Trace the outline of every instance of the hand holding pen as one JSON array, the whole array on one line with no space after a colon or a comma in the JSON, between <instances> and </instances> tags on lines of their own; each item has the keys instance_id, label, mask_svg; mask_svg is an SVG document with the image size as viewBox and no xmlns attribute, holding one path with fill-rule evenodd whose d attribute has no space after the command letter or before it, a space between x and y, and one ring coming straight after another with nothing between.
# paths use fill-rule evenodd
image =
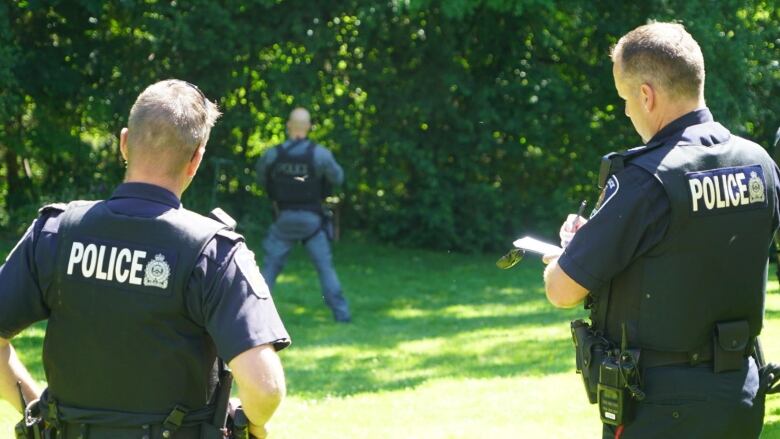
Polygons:
<instances>
[{"instance_id":1,"label":"hand holding pen","mask_svg":"<svg viewBox=\"0 0 780 439\"><path fill-rule=\"evenodd\" d=\"M583 200L580 205L577 214L570 214L562 226L559 233L561 240L561 247L565 248L573 238L575 234L587 221L587 219L583 217L584 212L587 205L587 201Z\"/></svg>"}]
</instances>

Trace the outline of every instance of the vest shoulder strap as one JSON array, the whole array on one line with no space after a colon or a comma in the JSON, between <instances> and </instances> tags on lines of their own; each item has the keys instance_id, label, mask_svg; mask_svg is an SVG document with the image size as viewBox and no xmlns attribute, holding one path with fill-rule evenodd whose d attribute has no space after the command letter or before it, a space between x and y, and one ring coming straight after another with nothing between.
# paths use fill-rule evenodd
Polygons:
<instances>
[{"instance_id":1,"label":"vest shoulder strap","mask_svg":"<svg viewBox=\"0 0 780 439\"><path fill-rule=\"evenodd\" d=\"M217 221L222 224L226 226L231 230L235 230L238 222L234 219L221 208L217 207L210 212L208 216L210 218Z\"/></svg>"},{"instance_id":2,"label":"vest shoulder strap","mask_svg":"<svg viewBox=\"0 0 780 439\"><path fill-rule=\"evenodd\" d=\"M55 212L61 213L65 211L67 207L67 203L52 203L43 206L38 210L38 214L42 216Z\"/></svg>"},{"instance_id":3,"label":"vest shoulder strap","mask_svg":"<svg viewBox=\"0 0 780 439\"><path fill-rule=\"evenodd\" d=\"M653 151L664 144L660 142L651 142L649 144L632 148L622 152L610 152L602 157L601 162L598 185L599 189L604 189L607 181L611 176L623 169L628 162L651 151Z\"/></svg>"},{"instance_id":4,"label":"vest shoulder strap","mask_svg":"<svg viewBox=\"0 0 780 439\"><path fill-rule=\"evenodd\" d=\"M60 203L62 202L48 204L41 207L38 211L39 215L50 214L54 212L61 213L73 208L78 208L89 207L93 205L99 201L92 200L77 200L67 203Z\"/></svg>"}]
</instances>

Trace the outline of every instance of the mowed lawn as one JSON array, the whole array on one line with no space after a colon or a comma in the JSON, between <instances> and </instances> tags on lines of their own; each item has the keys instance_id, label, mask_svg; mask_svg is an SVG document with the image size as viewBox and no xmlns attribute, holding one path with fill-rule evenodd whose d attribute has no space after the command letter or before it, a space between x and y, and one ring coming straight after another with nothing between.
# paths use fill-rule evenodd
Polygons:
<instances>
[{"instance_id":1,"label":"mowed lawn","mask_svg":"<svg viewBox=\"0 0 780 439\"><path fill-rule=\"evenodd\" d=\"M471 255L403 249L370 243L354 236L337 244L335 251L338 270L355 316L351 325L335 325L322 301L316 276L303 250L296 250L273 295L293 339L293 345L281 353L287 375L289 394L271 424L272 437L281 439L334 438L590 438L601 437L596 408L587 403L579 376L574 373L569 321L585 313L581 310L558 310L547 304L543 293L541 275L543 265L532 256L510 271L495 269L496 255ZM780 361L780 296L776 279L772 278L763 342L769 359ZM44 326L36 326L14 340L19 352L39 380L43 380L40 355ZM764 438L780 438L780 396L769 399ZM0 403L0 438L11 437L16 416L7 404ZM259 251L259 237L250 237L250 244Z\"/></svg>"}]
</instances>

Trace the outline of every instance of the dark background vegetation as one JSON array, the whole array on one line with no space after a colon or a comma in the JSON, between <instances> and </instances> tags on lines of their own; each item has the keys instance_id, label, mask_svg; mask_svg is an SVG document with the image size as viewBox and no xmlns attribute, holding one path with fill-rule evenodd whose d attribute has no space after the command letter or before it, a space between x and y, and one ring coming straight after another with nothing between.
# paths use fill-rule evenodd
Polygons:
<instances>
[{"instance_id":1,"label":"dark background vegetation","mask_svg":"<svg viewBox=\"0 0 780 439\"><path fill-rule=\"evenodd\" d=\"M225 112L210 138L207 161L184 199L186 206L204 212L215 202L239 219L248 233L260 232L271 220L270 206L253 177L253 163L262 151L284 138L284 121L292 106L310 107L317 125L311 137L332 148L348 174L340 194L343 225L388 241L432 248L479 251L506 245L516 235L529 230L552 231L581 198L595 200L599 156L639 144L613 88L608 50L623 33L651 19L682 21L702 46L707 64L707 102L717 118L736 132L768 146L780 121L780 14L774 0L669 1L431 0L390 1L254 0L11 0L0 3L0 224L13 233L30 221L41 202L107 196L123 174L116 137L137 94L150 83L173 76L197 83Z\"/></svg>"}]
</instances>

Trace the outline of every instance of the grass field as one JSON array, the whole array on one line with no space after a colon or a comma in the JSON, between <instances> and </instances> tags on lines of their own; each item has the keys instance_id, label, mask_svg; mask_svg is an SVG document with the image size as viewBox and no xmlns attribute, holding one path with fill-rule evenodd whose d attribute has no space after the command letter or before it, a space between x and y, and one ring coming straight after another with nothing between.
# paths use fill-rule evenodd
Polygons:
<instances>
[{"instance_id":1,"label":"grass field","mask_svg":"<svg viewBox=\"0 0 780 439\"><path fill-rule=\"evenodd\" d=\"M560 311L547 304L542 290L541 263L532 257L511 271L500 271L493 266L498 254L475 256L401 249L368 243L356 236L336 245L337 267L355 316L351 325L335 325L321 300L316 276L302 250L295 253L278 284L274 297L293 339L293 346L281 353L287 374L289 395L271 424L272 437L280 439L337 438L600 438L600 426L594 406L588 405L579 376L574 373L568 321L585 313L581 309ZM780 360L780 298L777 281L772 279L763 342L769 359ZM38 380L43 380L40 358L43 326L36 326L15 340L16 347ZM780 396L770 397L763 438L780 438ZM7 404L0 403L0 438L10 437L16 416ZM249 243L258 248L258 236Z\"/></svg>"}]
</instances>

